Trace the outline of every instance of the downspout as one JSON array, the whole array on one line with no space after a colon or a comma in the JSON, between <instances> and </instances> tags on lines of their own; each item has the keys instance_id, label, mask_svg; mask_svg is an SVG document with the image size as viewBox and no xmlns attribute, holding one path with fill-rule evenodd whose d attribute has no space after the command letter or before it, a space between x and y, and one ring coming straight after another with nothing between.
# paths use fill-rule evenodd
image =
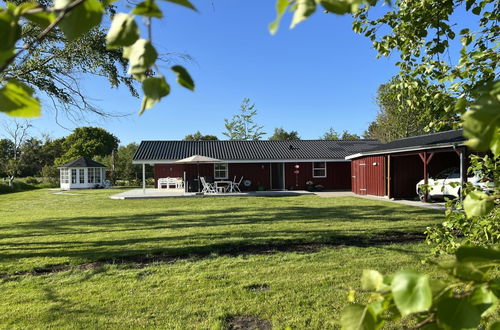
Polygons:
<instances>
[{"instance_id":1,"label":"downspout","mask_svg":"<svg viewBox=\"0 0 500 330\"><path fill-rule=\"evenodd\" d=\"M142 166L142 182L143 190L143 194L146 194L146 187L145 170L145 163L143 163Z\"/></svg>"}]
</instances>

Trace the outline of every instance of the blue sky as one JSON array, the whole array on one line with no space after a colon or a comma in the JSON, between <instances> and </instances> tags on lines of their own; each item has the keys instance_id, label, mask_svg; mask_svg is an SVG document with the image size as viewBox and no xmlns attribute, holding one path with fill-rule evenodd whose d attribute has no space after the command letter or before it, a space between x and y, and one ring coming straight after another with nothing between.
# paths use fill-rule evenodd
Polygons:
<instances>
[{"instance_id":1,"label":"blue sky","mask_svg":"<svg viewBox=\"0 0 500 330\"><path fill-rule=\"evenodd\" d=\"M298 131L302 139L317 139L331 126L338 131L347 130L361 135L370 121L374 119L377 108L374 102L377 88L396 73L396 57L377 59L370 40L351 31L351 18L318 13L292 30L288 29L290 16L285 17L277 34L272 37L266 28L275 16L274 1L213 0L209 1L193 1L198 8L198 12L161 2L165 17L153 23L153 42L160 52L188 53L194 60L190 62L178 61L190 71L196 83L196 92L190 92L177 85L172 74L166 67L162 69L172 87L171 95L141 117L137 115L141 100L130 96L126 88L111 89L104 79L86 76L81 78L81 84L95 105L107 111L131 114L124 118L103 120L89 115L88 122L72 123L60 118L61 124L70 129L79 126L93 125L103 127L118 137L123 144L150 139L182 139L185 135L199 130L203 133L216 135L223 139L224 120L237 112L244 96L250 98L259 111L256 121L265 127L263 131L271 133L276 126ZM43 102L44 113L41 119L34 120L34 134L45 132L57 137L71 133L56 124L49 102Z\"/></svg>"}]
</instances>

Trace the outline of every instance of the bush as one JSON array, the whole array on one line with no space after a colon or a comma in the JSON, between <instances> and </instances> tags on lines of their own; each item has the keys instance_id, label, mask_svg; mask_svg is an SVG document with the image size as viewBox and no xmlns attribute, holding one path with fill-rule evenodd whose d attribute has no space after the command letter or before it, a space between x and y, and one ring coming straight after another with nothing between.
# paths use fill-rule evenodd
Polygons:
<instances>
[{"instance_id":1,"label":"bush","mask_svg":"<svg viewBox=\"0 0 500 330\"><path fill-rule=\"evenodd\" d=\"M55 187L59 186L59 178L60 178L59 174L59 170L56 166L52 165L45 165L42 169L41 173L45 183L50 184L53 188L55 185Z\"/></svg>"},{"instance_id":2,"label":"bush","mask_svg":"<svg viewBox=\"0 0 500 330\"><path fill-rule=\"evenodd\" d=\"M41 183L37 178L30 176L28 178L27 176L24 180L25 183L33 185L37 185Z\"/></svg>"}]
</instances>

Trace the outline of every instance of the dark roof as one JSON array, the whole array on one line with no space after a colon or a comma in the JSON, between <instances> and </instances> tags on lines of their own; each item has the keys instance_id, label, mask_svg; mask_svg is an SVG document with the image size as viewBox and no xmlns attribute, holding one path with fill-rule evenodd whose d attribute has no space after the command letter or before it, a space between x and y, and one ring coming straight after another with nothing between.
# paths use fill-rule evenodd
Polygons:
<instances>
[{"instance_id":1,"label":"dark roof","mask_svg":"<svg viewBox=\"0 0 500 330\"><path fill-rule=\"evenodd\" d=\"M440 132L417 136L400 139L384 144L381 144L371 149L361 153L361 155L351 155L354 156L370 155L396 152L402 152L417 149L430 149L462 144L466 139L463 135L462 129L457 130L452 130ZM352 159L356 157L348 157Z\"/></svg>"},{"instance_id":2,"label":"dark roof","mask_svg":"<svg viewBox=\"0 0 500 330\"><path fill-rule=\"evenodd\" d=\"M287 141L276 141L260 140L258 141L142 141L134 156L134 161L153 160L177 160L189 157L195 155L200 155L225 160L279 160L312 159L343 159L350 154L357 153L371 149L380 143L375 140L309 140Z\"/></svg>"},{"instance_id":3,"label":"dark roof","mask_svg":"<svg viewBox=\"0 0 500 330\"><path fill-rule=\"evenodd\" d=\"M93 160L86 157L81 157L77 159L60 166L58 167L106 167L106 166Z\"/></svg>"}]
</instances>

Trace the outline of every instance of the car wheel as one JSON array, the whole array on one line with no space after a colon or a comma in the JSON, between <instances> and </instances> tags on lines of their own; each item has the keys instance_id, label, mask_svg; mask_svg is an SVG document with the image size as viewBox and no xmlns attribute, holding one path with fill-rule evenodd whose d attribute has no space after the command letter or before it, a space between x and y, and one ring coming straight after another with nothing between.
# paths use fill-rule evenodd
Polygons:
<instances>
[{"instance_id":1,"label":"car wheel","mask_svg":"<svg viewBox=\"0 0 500 330\"><path fill-rule=\"evenodd\" d=\"M421 189L418 190L418 195L419 199L421 202L425 202L425 195Z\"/></svg>"}]
</instances>

